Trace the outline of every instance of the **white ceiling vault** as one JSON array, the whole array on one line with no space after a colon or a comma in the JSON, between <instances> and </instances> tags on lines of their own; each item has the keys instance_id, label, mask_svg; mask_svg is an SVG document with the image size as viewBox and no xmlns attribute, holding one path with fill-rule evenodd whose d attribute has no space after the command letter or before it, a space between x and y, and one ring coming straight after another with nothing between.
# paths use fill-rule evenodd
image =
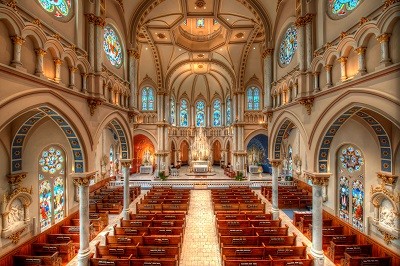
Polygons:
<instances>
[{"instance_id":1,"label":"white ceiling vault","mask_svg":"<svg viewBox=\"0 0 400 266\"><path fill-rule=\"evenodd\" d=\"M261 86L263 78L262 73L263 65L262 52L270 43L272 26L270 14L276 12L276 0L147 0L125 2L125 11L132 12L130 18L130 41L139 54L138 79L138 84L154 86L158 90L163 90L178 99L186 96L192 104L197 99L202 98L209 102L216 97L223 99L235 91L244 89L248 85L256 85ZM196 27L197 19L203 19L203 27Z\"/></svg>"}]
</instances>

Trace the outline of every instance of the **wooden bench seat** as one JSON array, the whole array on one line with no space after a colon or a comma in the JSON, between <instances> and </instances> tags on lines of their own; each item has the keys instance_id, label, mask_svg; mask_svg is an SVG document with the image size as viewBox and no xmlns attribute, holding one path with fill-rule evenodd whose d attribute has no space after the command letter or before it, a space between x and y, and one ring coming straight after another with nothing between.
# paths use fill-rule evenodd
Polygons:
<instances>
[{"instance_id":1,"label":"wooden bench seat","mask_svg":"<svg viewBox=\"0 0 400 266\"><path fill-rule=\"evenodd\" d=\"M90 258L90 266L131 266L131 260L133 255L128 256L130 257L124 258Z\"/></svg>"},{"instance_id":2,"label":"wooden bench seat","mask_svg":"<svg viewBox=\"0 0 400 266\"><path fill-rule=\"evenodd\" d=\"M33 255L14 255L13 257L14 265L23 266L30 266L34 265L47 266L61 266L62 264L62 260L58 252L55 252L50 255L37 256Z\"/></svg>"},{"instance_id":3,"label":"wooden bench seat","mask_svg":"<svg viewBox=\"0 0 400 266\"><path fill-rule=\"evenodd\" d=\"M353 256L345 252L344 257L341 261L341 265L344 266L391 266L392 264L391 262L392 258L390 257L367 257Z\"/></svg>"},{"instance_id":4,"label":"wooden bench seat","mask_svg":"<svg viewBox=\"0 0 400 266\"><path fill-rule=\"evenodd\" d=\"M307 258L307 254L306 251L307 247L303 242L303 246L266 246L265 249L265 255L277 259L277 258L284 259L302 259Z\"/></svg>"},{"instance_id":5,"label":"wooden bench seat","mask_svg":"<svg viewBox=\"0 0 400 266\"><path fill-rule=\"evenodd\" d=\"M245 260L243 261L252 260L260 260L265 259L265 247L261 246L258 247L254 246L238 246L234 247L230 246L228 247L222 247L221 250L222 258L225 260L230 260L234 259L237 260Z\"/></svg>"},{"instance_id":6,"label":"wooden bench seat","mask_svg":"<svg viewBox=\"0 0 400 266\"><path fill-rule=\"evenodd\" d=\"M271 261L266 259L254 259L250 258L240 259L233 257L228 258L225 256L223 256L223 265L226 266L270 266Z\"/></svg>"},{"instance_id":7,"label":"wooden bench seat","mask_svg":"<svg viewBox=\"0 0 400 266\"><path fill-rule=\"evenodd\" d=\"M32 247L32 251L37 255L48 255L50 251L50 253L58 252L60 257L62 258L62 261L66 263L70 261L75 255L75 246L74 246L72 241L69 241L65 243L56 243L52 244L46 243L33 243L31 247Z\"/></svg>"},{"instance_id":8,"label":"wooden bench seat","mask_svg":"<svg viewBox=\"0 0 400 266\"><path fill-rule=\"evenodd\" d=\"M368 256L372 256L372 245L368 244L359 245L355 244L341 244L343 243L338 244L331 241L329 246L328 249L328 256L332 261L336 261L342 259L340 258L344 258L344 254L345 252L350 255L353 256L359 256L363 257Z\"/></svg>"},{"instance_id":9,"label":"wooden bench seat","mask_svg":"<svg viewBox=\"0 0 400 266\"><path fill-rule=\"evenodd\" d=\"M152 225L152 220L124 220L122 216L120 219L120 223L121 227L148 227Z\"/></svg>"},{"instance_id":10,"label":"wooden bench seat","mask_svg":"<svg viewBox=\"0 0 400 266\"><path fill-rule=\"evenodd\" d=\"M148 246L165 246L163 245L172 246L181 246L183 238L183 235L161 235L163 236L155 235L144 235L140 236L124 235L109 235L109 231L105 235L105 246L126 245L135 245L139 243L139 245Z\"/></svg>"},{"instance_id":11,"label":"wooden bench seat","mask_svg":"<svg viewBox=\"0 0 400 266\"><path fill-rule=\"evenodd\" d=\"M324 235L322 236L323 244L323 248L326 249L329 245L330 247L330 242L332 241L337 244L356 243L357 241L357 236L355 235Z\"/></svg>"},{"instance_id":12,"label":"wooden bench seat","mask_svg":"<svg viewBox=\"0 0 400 266\"><path fill-rule=\"evenodd\" d=\"M287 236L288 234L288 226L286 225L283 227L253 227L254 231L254 233L256 233L261 236Z\"/></svg>"},{"instance_id":13,"label":"wooden bench seat","mask_svg":"<svg viewBox=\"0 0 400 266\"><path fill-rule=\"evenodd\" d=\"M248 227L244 228L217 228L218 233L222 236L254 236L256 235L254 229L254 227Z\"/></svg>"},{"instance_id":14,"label":"wooden bench seat","mask_svg":"<svg viewBox=\"0 0 400 266\"><path fill-rule=\"evenodd\" d=\"M179 235L184 234L184 227L149 227L148 230L148 235Z\"/></svg>"},{"instance_id":15,"label":"wooden bench seat","mask_svg":"<svg viewBox=\"0 0 400 266\"><path fill-rule=\"evenodd\" d=\"M296 259L274 259L273 257L269 256L270 260L270 265L273 266L313 266L313 259L306 256L306 258Z\"/></svg>"},{"instance_id":16,"label":"wooden bench seat","mask_svg":"<svg viewBox=\"0 0 400 266\"><path fill-rule=\"evenodd\" d=\"M339 225L341 226L326 226L322 228L322 234L325 235L343 235L343 226ZM304 235L307 236L311 241L312 239L312 224L309 225L309 229L308 232Z\"/></svg>"},{"instance_id":17,"label":"wooden bench seat","mask_svg":"<svg viewBox=\"0 0 400 266\"><path fill-rule=\"evenodd\" d=\"M95 257L98 258L124 258L137 257L137 245L133 245L131 246L127 245L111 246L99 246L100 242L99 242L95 244Z\"/></svg>"},{"instance_id":18,"label":"wooden bench seat","mask_svg":"<svg viewBox=\"0 0 400 266\"><path fill-rule=\"evenodd\" d=\"M148 213L136 214L130 213L130 219L133 220L152 220L150 219L159 220L181 220L179 221L185 220L186 215L184 214L177 213L175 214L168 214L158 213L154 214Z\"/></svg>"},{"instance_id":19,"label":"wooden bench seat","mask_svg":"<svg viewBox=\"0 0 400 266\"><path fill-rule=\"evenodd\" d=\"M117 227L117 225L115 225L113 226L114 230L114 235L138 235L140 236L144 234L148 234L149 232L149 227Z\"/></svg>"},{"instance_id":20,"label":"wooden bench seat","mask_svg":"<svg viewBox=\"0 0 400 266\"><path fill-rule=\"evenodd\" d=\"M294 235L292 236L258 236L258 239L260 243L264 243L267 246L295 246L296 244L297 235L295 233L291 233Z\"/></svg>"},{"instance_id":21,"label":"wooden bench seat","mask_svg":"<svg viewBox=\"0 0 400 266\"><path fill-rule=\"evenodd\" d=\"M73 244L76 252L79 250L80 237L79 234L48 234L47 237L47 243L52 244L68 243L68 242L72 241Z\"/></svg>"},{"instance_id":22,"label":"wooden bench seat","mask_svg":"<svg viewBox=\"0 0 400 266\"><path fill-rule=\"evenodd\" d=\"M178 266L178 262L179 262L178 256L174 257L176 258L133 258L129 261L131 261L131 265L129 266Z\"/></svg>"},{"instance_id":23,"label":"wooden bench seat","mask_svg":"<svg viewBox=\"0 0 400 266\"><path fill-rule=\"evenodd\" d=\"M304 233L309 229L309 225L312 224L312 216L311 219L305 219L303 216L302 218L301 216L300 221L298 224L299 230ZM333 219L323 219L323 227L332 226Z\"/></svg>"},{"instance_id":24,"label":"wooden bench seat","mask_svg":"<svg viewBox=\"0 0 400 266\"><path fill-rule=\"evenodd\" d=\"M174 246L138 246L137 249L137 258L153 259L158 258L162 258L167 259L165 258L173 259L178 258L179 260L180 252L180 247Z\"/></svg>"}]
</instances>

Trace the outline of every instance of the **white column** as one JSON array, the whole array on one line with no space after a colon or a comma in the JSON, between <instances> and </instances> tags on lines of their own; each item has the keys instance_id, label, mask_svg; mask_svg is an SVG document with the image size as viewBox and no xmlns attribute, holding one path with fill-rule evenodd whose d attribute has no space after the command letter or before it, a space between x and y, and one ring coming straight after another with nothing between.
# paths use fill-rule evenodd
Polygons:
<instances>
[{"instance_id":1,"label":"white column","mask_svg":"<svg viewBox=\"0 0 400 266\"><path fill-rule=\"evenodd\" d=\"M62 60L58 58L57 58L53 60L55 65L55 74L54 81L58 83L62 82L61 81L61 68Z\"/></svg>"},{"instance_id":2,"label":"white column","mask_svg":"<svg viewBox=\"0 0 400 266\"><path fill-rule=\"evenodd\" d=\"M138 108L137 101L137 64L139 57L139 53L135 50L128 50L129 60L129 78L131 95L130 99L129 106L130 109L134 108Z\"/></svg>"},{"instance_id":3,"label":"white column","mask_svg":"<svg viewBox=\"0 0 400 266\"><path fill-rule=\"evenodd\" d=\"M263 53L264 61L264 107L269 108L273 107L272 106L272 101L271 92L272 86L271 84L273 79L272 74L272 70L273 68L272 63L272 59L273 49L268 49Z\"/></svg>"},{"instance_id":4,"label":"white column","mask_svg":"<svg viewBox=\"0 0 400 266\"><path fill-rule=\"evenodd\" d=\"M322 215L323 207L322 209L323 195L322 187L328 180L331 173L314 173L310 176L313 183L312 190L312 242L311 253L314 258L314 266L320 266L324 265L324 255L322 243L322 234L323 222L322 224L323 219Z\"/></svg>"},{"instance_id":5,"label":"white column","mask_svg":"<svg viewBox=\"0 0 400 266\"><path fill-rule=\"evenodd\" d=\"M94 14L88 13L86 16L88 24L87 39L88 43L87 47L88 53L88 59L91 66L94 67L95 59L95 54L94 50L95 44L95 36L94 38L95 32L94 25L96 18L96 17Z\"/></svg>"},{"instance_id":6,"label":"white column","mask_svg":"<svg viewBox=\"0 0 400 266\"><path fill-rule=\"evenodd\" d=\"M292 87L289 87L288 90L288 103L292 102L293 97L292 93L293 93Z\"/></svg>"},{"instance_id":7,"label":"white column","mask_svg":"<svg viewBox=\"0 0 400 266\"><path fill-rule=\"evenodd\" d=\"M206 127L211 127L212 124L211 119L211 108L210 104L207 104L206 107Z\"/></svg>"},{"instance_id":8,"label":"white column","mask_svg":"<svg viewBox=\"0 0 400 266\"><path fill-rule=\"evenodd\" d=\"M43 78L45 77L44 74L43 70L44 62L44 56L46 53L46 51L40 48L34 49L37 56L36 61L35 75Z\"/></svg>"},{"instance_id":9,"label":"white column","mask_svg":"<svg viewBox=\"0 0 400 266\"><path fill-rule=\"evenodd\" d=\"M389 55L389 43L390 35L389 33L385 33L377 37L377 39L380 43L381 47L380 48L381 55L380 66L377 67L379 68L385 67L391 64L392 62Z\"/></svg>"},{"instance_id":10,"label":"white column","mask_svg":"<svg viewBox=\"0 0 400 266\"><path fill-rule=\"evenodd\" d=\"M357 76L362 76L366 74L367 72L366 65L365 54L366 48L364 47L358 47L356 50L356 51L358 55L358 71Z\"/></svg>"},{"instance_id":11,"label":"white column","mask_svg":"<svg viewBox=\"0 0 400 266\"><path fill-rule=\"evenodd\" d=\"M71 89L75 89L75 73L77 70L77 68L75 67L69 67L70 72L69 81L69 88Z\"/></svg>"},{"instance_id":12,"label":"white column","mask_svg":"<svg viewBox=\"0 0 400 266\"><path fill-rule=\"evenodd\" d=\"M313 37L312 39L313 19L314 15L312 14L306 14L305 19L306 24L305 28L306 36L306 68L309 68L311 65L313 57Z\"/></svg>"},{"instance_id":13,"label":"white column","mask_svg":"<svg viewBox=\"0 0 400 266\"><path fill-rule=\"evenodd\" d=\"M273 219L276 220L279 218L278 198L278 185L279 171L279 167L281 163L282 160L280 159L271 159L270 162L272 166L272 211Z\"/></svg>"},{"instance_id":14,"label":"white column","mask_svg":"<svg viewBox=\"0 0 400 266\"><path fill-rule=\"evenodd\" d=\"M346 67L347 57L345 57L343 56L338 59L339 63L340 61L341 73L341 81L343 82L347 80L346 69Z\"/></svg>"},{"instance_id":15,"label":"white column","mask_svg":"<svg viewBox=\"0 0 400 266\"><path fill-rule=\"evenodd\" d=\"M81 73L82 79L82 87L81 92L83 93L87 93L87 76L89 76L85 73Z\"/></svg>"},{"instance_id":16,"label":"white column","mask_svg":"<svg viewBox=\"0 0 400 266\"><path fill-rule=\"evenodd\" d=\"M316 92L320 91L319 80L319 74L321 73L317 72L313 72L314 82L314 92Z\"/></svg>"},{"instance_id":17,"label":"white column","mask_svg":"<svg viewBox=\"0 0 400 266\"><path fill-rule=\"evenodd\" d=\"M90 226L89 215L89 188L90 180L95 178L96 172L88 172L84 173L75 173L71 175L75 184L79 186L79 223L80 243L80 247L78 253L78 266L85 266L89 265L90 249L89 250L90 231L89 224Z\"/></svg>"},{"instance_id":18,"label":"white column","mask_svg":"<svg viewBox=\"0 0 400 266\"><path fill-rule=\"evenodd\" d=\"M332 87L333 83L332 85L332 65L325 65L326 77L327 82L326 83L326 87L328 88Z\"/></svg>"},{"instance_id":19,"label":"white column","mask_svg":"<svg viewBox=\"0 0 400 266\"><path fill-rule=\"evenodd\" d=\"M22 46L25 41L25 39L21 37L16 35L17 36L12 36L11 39L13 43L13 58L11 62L11 66L22 69L21 56L21 52Z\"/></svg>"},{"instance_id":20,"label":"white column","mask_svg":"<svg viewBox=\"0 0 400 266\"><path fill-rule=\"evenodd\" d=\"M129 170L131 163L131 159L121 159L120 162L121 163L124 177L124 189L123 210L123 214L124 220L129 220L129 214L130 194L129 179L130 175Z\"/></svg>"}]
</instances>

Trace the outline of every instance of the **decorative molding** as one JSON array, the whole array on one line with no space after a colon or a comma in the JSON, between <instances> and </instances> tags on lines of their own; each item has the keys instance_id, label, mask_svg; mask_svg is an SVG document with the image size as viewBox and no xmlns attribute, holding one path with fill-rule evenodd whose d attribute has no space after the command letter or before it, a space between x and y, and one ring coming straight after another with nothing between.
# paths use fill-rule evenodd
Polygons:
<instances>
[{"instance_id":1,"label":"decorative molding","mask_svg":"<svg viewBox=\"0 0 400 266\"><path fill-rule=\"evenodd\" d=\"M341 39L345 38L348 34L347 32L341 32L340 36L340 40Z\"/></svg>"},{"instance_id":2,"label":"decorative molding","mask_svg":"<svg viewBox=\"0 0 400 266\"><path fill-rule=\"evenodd\" d=\"M100 17L96 17L94 23L96 26L100 26L98 27L104 28L104 27L106 23L104 18Z\"/></svg>"},{"instance_id":3,"label":"decorative molding","mask_svg":"<svg viewBox=\"0 0 400 266\"><path fill-rule=\"evenodd\" d=\"M85 15L87 19L89 24L91 24L95 23L96 19L96 16L94 14L90 13L86 13Z\"/></svg>"},{"instance_id":4,"label":"decorative molding","mask_svg":"<svg viewBox=\"0 0 400 266\"><path fill-rule=\"evenodd\" d=\"M399 3L400 1L400 0L386 0L384 3L384 8L383 8L384 10L388 8L390 6L396 3Z\"/></svg>"},{"instance_id":5,"label":"decorative molding","mask_svg":"<svg viewBox=\"0 0 400 266\"><path fill-rule=\"evenodd\" d=\"M201 8L205 7L206 3L204 0L197 0L195 3L196 7Z\"/></svg>"},{"instance_id":6,"label":"decorative molding","mask_svg":"<svg viewBox=\"0 0 400 266\"><path fill-rule=\"evenodd\" d=\"M18 11L17 8L17 2L13 0L9 2L8 1L7 6L13 9L14 11Z\"/></svg>"},{"instance_id":7,"label":"decorative molding","mask_svg":"<svg viewBox=\"0 0 400 266\"><path fill-rule=\"evenodd\" d=\"M22 232L25 231L26 227L25 227L21 229L17 231L16 231L7 237L5 238L12 240L10 241L14 244L17 244L19 242L20 238Z\"/></svg>"},{"instance_id":8,"label":"decorative molding","mask_svg":"<svg viewBox=\"0 0 400 266\"><path fill-rule=\"evenodd\" d=\"M365 17L361 17L360 22L359 20L358 26L360 27L365 23L369 21L369 19Z\"/></svg>"},{"instance_id":9,"label":"decorative molding","mask_svg":"<svg viewBox=\"0 0 400 266\"><path fill-rule=\"evenodd\" d=\"M264 50L262 54L262 58L264 59L268 56L272 56L274 49L272 48L268 48Z\"/></svg>"},{"instance_id":10,"label":"decorative molding","mask_svg":"<svg viewBox=\"0 0 400 266\"><path fill-rule=\"evenodd\" d=\"M396 184L398 177L391 174L390 173L378 172L377 175L378 178L382 180L381 185L394 186Z\"/></svg>"},{"instance_id":11,"label":"decorative molding","mask_svg":"<svg viewBox=\"0 0 400 266\"><path fill-rule=\"evenodd\" d=\"M34 24L38 26L38 27L42 27L41 21L39 19L35 19L31 22Z\"/></svg>"},{"instance_id":12,"label":"decorative molding","mask_svg":"<svg viewBox=\"0 0 400 266\"><path fill-rule=\"evenodd\" d=\"M14 44L22 45L25 41L25 38L21 37L22 36L14 35L16 36L12 36L11 39Z\"/></svg>"},{"instance_id":13,"label":"decorative molding","mask_svg":"<svg viewBox=\"0 0 400 266\"><path fill-rule=\"evenodd\" d=\"M379 43L388 42L389 42L389 41L391 34L389 33L384 33L377 37L377 41L378 39Z\"/></svg>"},{"instance_id":14,"label":"decorative molding","mask_svg":"<svg viewBox=\"0 0 400 266\"><path fill-rule=\"evenodd\" d=\"M87 100L89 108L90 108L90 112L91 116L93 116L95 111L96 110L98 106L102 105L104 101L104 99L98 98L88 98Z\"/></svg>"},{"instance_id":15,"label":"decorative molding","mask_svg":"<svg viewBox=\"0 0 400 266\"><path fill-rule=\"evenodd\" d=\"M282 161L282 159L272 159L268 161L271 163L272 167L279 167Z\"/></svg>"},{"instance_id":16,"label":"decorative molding","mask_svg":"<svg viewBox=\"0 0 400 266\"><path fill-rule=\"evenodd\" d=\"M300 104L305 106L306 110L308 115L311 115L312 107L313 107L314 97L303 97L305 98L300 98L299 101Z\"/></svg>"},{"instance_id":17,"label":"decorative molding","mask_svg":"<svg viewBox=\"0 0 400 266\"><path fill-rule=\"evenodd\" d=\"M98 171L91 171L93 172L75 173L74 173L70 175L73 179L74 184L78 186L89 186L90 182L90 180L94 179L97 172Z\"/></svg>"},{"instance_id":18,"label":"decorative molding","mask_svg":"<svg viewBox=\"0 0 400 266\"><path fill-rule=\"evenodd\" d=\"M267 120L270 122L272 122L273 115L273 111L267 111Z\"/></svg>"},{"instance_id":19,"label":"decorative molding","mask_svg":"<svg viewBox=\"0 0 400 266\"><path fill-rule=\"evenodd\" d=\"M133 56L134 58L138 60L139 58L140 60L140 52L139 54L138 50L134 49L128 49L128 54L129 56Z\"/></svg>"},{"instance_id":20,"label":"decorative molding","mask_svg":"<svg viewBox=\"0 0 400 266\"><path fill-rule=\"evenodd\" d=\"M400 194L395 194L389 190L385 188L385 187L382 183L381 186L378 186L374 188L371 184L371 193L373 199L373 194L379 193L383 193L384 195L390 199L396 204L400 204Z\"/></svg>"},{"instance_id":21,"label":"decorative molding","mask_svg":"<svg viewBox=\"0 0 400 266\"><path fill-rule=\"evenodd\" d=\"M129 168L132 163L132 159L121 159L119 160L120 162L122 167L124 167Z\"/></svg>"},{"instance_id":22,"label":"decorative molding","mask_svg":"<svg viewBox=\"0 0 400 266\"><path fill-rule=\"evenodd\" d=\"M392 240L398 239L396 238L398 237L393 236L386 231L379 227L376 227L378 231L382 234L384 238L383 238L385 242L387 245L391 244Z\"/></svg>"},{"instance_id":23,"label":"decorative molding","mask_svg":"<svg viewBox=\"0 0 400 266\"><path fill-rule=\"evenodd\" d=\"M8 181L8 182L12 187L13 188L19 188L19 185L24 178L26 178L27 172L18 172L20 173L16 173L7 175Z\"/></svg>"},{"instance_id":24,"label":"decorative molding","mask_svg":"<svg viewBox=\"0 0 400 266\"><path fill-rule=\"evenodd\" d=\"M59 41L61 40L61 36L58 34L54 34L51 36Z\"/></svg>"}]
</instances>

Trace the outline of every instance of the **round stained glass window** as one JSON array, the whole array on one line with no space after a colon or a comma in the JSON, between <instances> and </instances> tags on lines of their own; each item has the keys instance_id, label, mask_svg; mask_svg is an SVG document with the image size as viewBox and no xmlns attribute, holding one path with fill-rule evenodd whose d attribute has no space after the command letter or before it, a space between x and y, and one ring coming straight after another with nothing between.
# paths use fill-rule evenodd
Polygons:
<instances>
[{"instance_id":1,"label":"round stained glass window","mask_svg":"<svg viewBox=\"0 0 400 266\"><path fill-rule=\"evenodd\" d=\"M288 65L291 61L294 55L297 48L297 31L294 25L291 25L286 31L282 39L281 43L279 47L279 61L281 66L284 67Z\"/></svg>"},{"instance_id":2,"label":"round stained glass window","mask_svg":"<svg viewBox=\"0 0 400 266\"><path fill-rule=\"evenodd\" d=\"M43 173L44 172L50 172L48 173L53 174L58 170L62 169L64 160L63 156L61 151L52 147L48 149L50 150L44 151L42 152L42 156L39 160L39 164L42 168Z\"/></svg>"},{"instance_id":3,"label":"round stained glass window","mask_svg":"<svg viewBox=\"0 0 400 266\"><path fill-rule=\"evenodd\" d=\"M117 34L115 29L110 25L106 25L104 29L104 34L103 47L107 58L114 67L120 68L123 62L123 54L122 47L119 36Z\"/></svg>"},{"instance_id":4,"label":"round stained glass window","mask_svg":"<svg viewBox=\"0 0 400 266\"><path fill-rule=\"evenodd\" d=\"M363 0L328 0L327 7L327 12L330 18L334 19L338 19L343 18L347 16L356 9Z\"/></svg>"},{"instance_id":5,"label":"round stained glass window","mask_svg":"<svg viewBox=\"0 0 400 266\"><path fill-rule=\"evenodd\" d=\"M347 169L347 171L351 173L355 171L359 171L364 163L364 161L359 150L355 149L351 146L347 146L349 147L342 149L341 154L339 157L341 163L343 168Z\"/></svg>"},{"instance_id":6,"label":"round stained glass window","mask_svg":"<svg viewBox=\"0 0 400 266\"><path fill-rule=\"evenodd\" d=\"M56 18L60 20L67 21L71 19L73 14L73 0L38 0L38 2L45 11L52 15Z\"/></svg>"}]
</instances>

